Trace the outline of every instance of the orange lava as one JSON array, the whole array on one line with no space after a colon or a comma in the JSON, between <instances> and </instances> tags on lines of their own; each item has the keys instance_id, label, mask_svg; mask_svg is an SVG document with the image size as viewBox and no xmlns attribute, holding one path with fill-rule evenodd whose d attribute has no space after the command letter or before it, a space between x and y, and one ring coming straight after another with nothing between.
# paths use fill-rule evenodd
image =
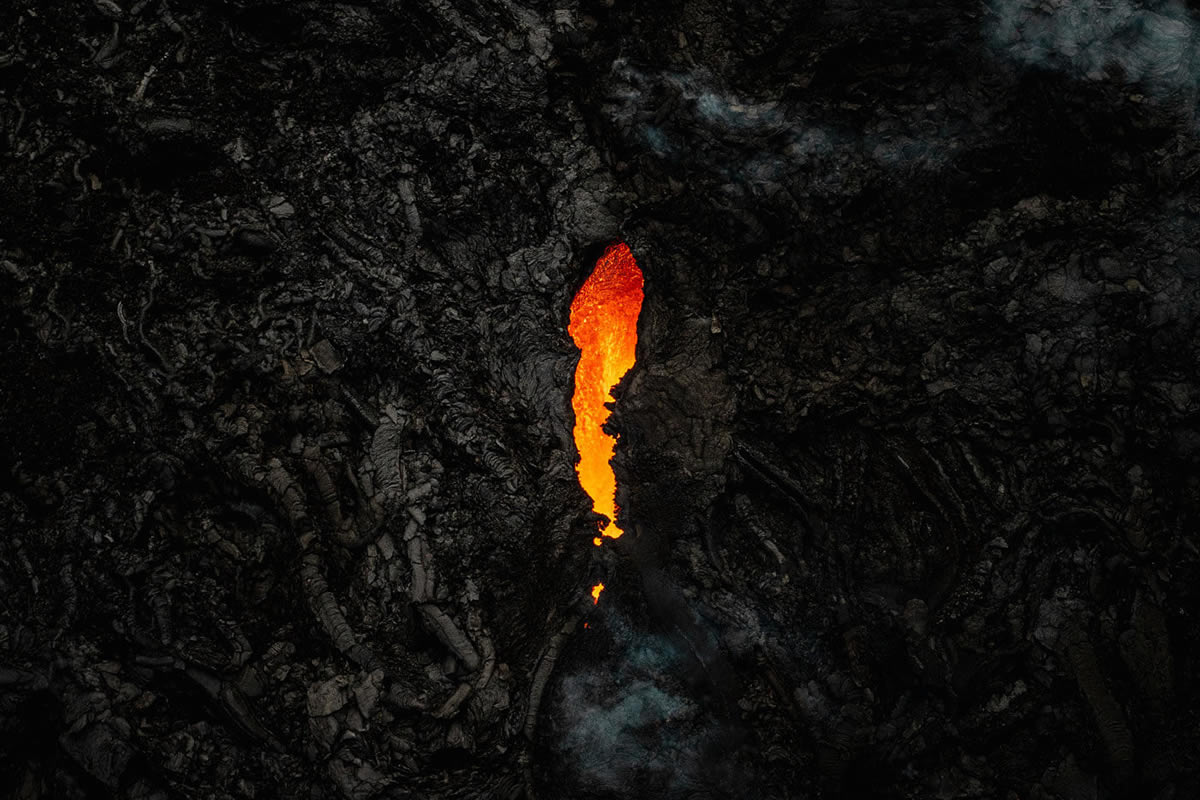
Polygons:
<instances>
[{"instance_id":1,"label":"orange lava","mask_svg":"<svg viewBox=\"0 0 1200 800\"><path fill-rule=\"evenodd\" d=\"M594 604L598 604L599 597L601 593L605 587L603 583L599 583L592 587L591 594L593 598Z\"/></svg>"},{"instance_id":2,"label":"orange lava","mask_svg":"<svg viewBox=\"0 0 1200 800\"><path fill-rule=\"evenodd\" d=\"M615 477L610 463L616 440L601 429L611 413L606 404L614 401L611 390L634 364L637 339L636 325L643 299L643 276L627 244L621 243L608 248L572 302L568 332L582 353L575 374L575 390L572 402L575 415L574 437L580 456L577 471L582 488L592 497L594 510L610 519L601 532L602 537L619 538L623 532L616 524ZM593 597L598 598L601 585L593 590ZM602 544L600 536L593 543Z\"/></svg>"}]
</instances>

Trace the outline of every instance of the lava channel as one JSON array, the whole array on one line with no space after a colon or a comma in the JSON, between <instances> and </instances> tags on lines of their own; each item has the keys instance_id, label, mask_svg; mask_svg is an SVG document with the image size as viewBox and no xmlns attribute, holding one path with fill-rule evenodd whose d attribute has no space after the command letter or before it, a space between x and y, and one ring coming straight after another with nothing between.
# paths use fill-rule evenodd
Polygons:
<instances>
[{"instance_id":1,"label":"lava channel","mask_svg":"<svg viewBox=\"0 0 1200 800\"><path fill-rule=\"evenodd\" d=\"M616 522L616 479L610 463L617 440L602 430L611 413L606 404L614 402L611 390L634 364L637 339L637 322L644 296L642 274L627 244L621 243L608 248L572 302L568 332L581 352L575 375L575 389L572 403L575 415L574 438L580 457L577 472L581 486L592 498L594 510L609 519L593 543L600 545L604 537L619 538L623 532ZM593 599L597 599L603 584L593 588Z\"/></svg>"}]
</instances>

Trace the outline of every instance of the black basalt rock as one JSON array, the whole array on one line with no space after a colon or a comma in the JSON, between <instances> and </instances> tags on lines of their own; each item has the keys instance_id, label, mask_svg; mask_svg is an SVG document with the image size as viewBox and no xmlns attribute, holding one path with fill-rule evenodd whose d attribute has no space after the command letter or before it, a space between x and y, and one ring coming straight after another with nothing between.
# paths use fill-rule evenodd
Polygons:
<instances>
[{"instance_id":1,"label":"black basalt rock","mask_svg":"<svg viewBox=\"0 0 1200 800\"><path fill-rule=\"evenodd\" d=\"M1197 13L1184 3L1033 4L627 2L205 2L13 0L0 16L0 578L0 784L6 797L674 798L1192 797L1198 790L1198 464L1199 163ZM626 241L646 276L636 364L614 392L620 540L592 545L596 520L574 474L570 301L606 246Z\"/></svg>"}]
</instances>

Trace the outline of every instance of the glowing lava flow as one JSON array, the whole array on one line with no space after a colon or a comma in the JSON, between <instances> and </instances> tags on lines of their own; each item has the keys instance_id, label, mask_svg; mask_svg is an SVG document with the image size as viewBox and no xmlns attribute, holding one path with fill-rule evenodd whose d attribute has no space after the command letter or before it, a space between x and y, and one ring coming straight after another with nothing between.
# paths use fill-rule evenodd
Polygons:
<instances>
[{"instance_id":1,"label":"glowing lava flow","mask_svg":"<svg viewBox=\"0 0 1200 800\"><path fill-rule=\"evenodd\" d=\"M575 415L574 438L581 458L577 470L581 486L592 497L594 510L608 517L609 521L594 542L600 546L603 537L618 538L624 533L616 524L616 480L610 463L616 440L601 429L611 414L605 403L615 402L610 391L634 364L637 339L636 325L643 299L643 276L628 246L622 243L608 248L573 300L568 331L581 353L575 376L575 390L572 402ZM593 599L597 601L604 584L592 588Z\"/></svg>"}]
</instances>

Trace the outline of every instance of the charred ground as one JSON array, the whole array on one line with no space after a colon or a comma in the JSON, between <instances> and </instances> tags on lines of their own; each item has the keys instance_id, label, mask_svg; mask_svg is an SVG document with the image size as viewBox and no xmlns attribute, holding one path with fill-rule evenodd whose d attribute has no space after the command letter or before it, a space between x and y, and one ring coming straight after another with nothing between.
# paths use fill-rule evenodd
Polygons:
<instances>
[{"instance_id":1,"label":"charred ground","mask_svg":"<svg viewBox=\"0 0 1200 800\"><path fill-rule=\"evenodd\" d=\"M1197 786L1197 415L1196 342L1200 160L1194 11L1180 4L1098 4L1084 17L1014 0L977 4L492 3L16 2L0 13L0 127L5 138L0 233L0 458L0 785L11 796L670 797L1189 797ZM630 534L598 552L573 469L569 302L604 246L630 243L647 281L636 367L617 392L619 502ZM597 579L608 587L596 609L586 591Z\"/></svg>"}]
</instances>

